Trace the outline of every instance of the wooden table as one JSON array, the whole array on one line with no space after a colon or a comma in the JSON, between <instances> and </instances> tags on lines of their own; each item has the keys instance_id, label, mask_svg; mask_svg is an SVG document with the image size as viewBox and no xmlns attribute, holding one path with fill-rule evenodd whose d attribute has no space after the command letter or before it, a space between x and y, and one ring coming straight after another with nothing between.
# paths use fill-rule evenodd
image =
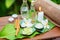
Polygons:
<instances>
[{"instance_id":1,"label":"wooden table","mask_svg":"<svg viewBox=\"0 0 60 40\"><path fill-rule=\"evenodd\" d=\"M51 38L60 37L60 28L56 26L54 27L56 28L54 28L48 32L43 34L38 35L33 38L28 39L28 38L22 40L30 40L35 39L33 40L42 39L46 39ZM7 17L0 17L0 31L4 26L4 25L8 23L8 20L9 16ZM1 39L0 38L0 40L1 40Z\"/></svg>"}]
</instances>

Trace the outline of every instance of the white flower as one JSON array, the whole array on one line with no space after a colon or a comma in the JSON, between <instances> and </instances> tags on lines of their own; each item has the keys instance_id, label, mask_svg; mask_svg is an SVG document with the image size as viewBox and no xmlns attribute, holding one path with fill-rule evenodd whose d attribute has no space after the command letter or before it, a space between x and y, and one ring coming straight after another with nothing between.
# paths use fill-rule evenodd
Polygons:
<instances>
[{"instance_id":1,"label":"white flower","mask_svg":"<svg viewBox=\"0 0 60 40\"><path fill-rule=\"evenodd\" d=\"M11 17L7 20L10 22L13 22L14 20L15 19Z\"/></svg>"},{"instance_id":2,"label":"white flower","mask_svg":"<svg viewBox=\"0 0 60 40\"><path fill-rule=\"evenodd\" d=\"M49 30L50 26L48 24L48 19L44 20L43 19L42 23L44 26L44 28L48 28Z\"/></svg>"},{"instance_id":3,"label":"white flower","mask_svg":"<svg viewBox=\"0 0 60 40\"><path fill-rule=\"evenodd\" d=\"M21 27L32 27L34 25L31 23L31 19L24 19L22 23L21 22Z\"/></svg>"},{"instance_id":4,"label":"white flower","mask_svg":"<svg viewBox=\"0 0 60 40\"><path fill-rule=\"evenodd\" d=\"M38 23L34 26L38 29L42 29L43 27L44 26L40 23Z\"/></svg>"},{"instance_id":5,"label":"white flower","mask_svg":"<svg viewBox=\"0 0 60 40\"><path fill-rule=\"evenodd\" d=\"M50 27L48 24L47 26L48 30Z\"/></svg>"},{"instance_id":6,"label":"white flower","mask_svg":"<svg viewBox=\"0 0 60 40\"><path fill-rule=\"evenodd\" d=\"M48 25L48 19L44 19L46 20L42 20L41 23L44 25Z\"/></svg>"},{"instance_id":7,"label":"white flower","mask_svg":"<svg viewBox=\"0 0 60 40\"><path fill-rule=\"evenodd\" d=\"M13 18L17 18L19 16L17 14L13 14L12 16Z\"/></svg>"},{"instance_id":8,"label":"white flower","mask_svg":"<svg viewBox=\"0 0 60 40\"><path fill-rule=\"evenodd\" d=\"M26 22L25 26L26 24L26 27L32 27L34 25L32 23Z\"/></svg>"},{"instance_id":9,"label":"white flower","mask_svg":"<svg viewBox=\"0 0 60 40\"><path fill-rule=\"evenodd\" d=\"M48 25L46 25L43 27L49 29L51 27Z\"/></svg>"}]
</instances>

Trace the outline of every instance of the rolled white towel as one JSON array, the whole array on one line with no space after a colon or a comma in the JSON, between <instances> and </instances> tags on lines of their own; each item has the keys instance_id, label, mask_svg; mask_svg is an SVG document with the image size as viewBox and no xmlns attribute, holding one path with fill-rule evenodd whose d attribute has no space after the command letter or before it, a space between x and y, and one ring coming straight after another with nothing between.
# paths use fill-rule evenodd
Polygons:
<instances>
[{"instance_id":1,"label":"rolled white towel","mask_svg":"<svg viewBox=\"0 0 60 40\"><path fill-rule=\"evenodd\" d=\"M13 14L12 16L13 18L17 18L19 16L17 14Z\"/></svg>"},{"instance_id":2,"label":"rolled white towel","mask_svg":"<svg viewBox=\"0 0 60 40\"><path fill-rule=\"evenodd\" d=\"M13 22L14 20L15 19L11 17L7 20L10 22Z\"/></svg>"}]
</instances>

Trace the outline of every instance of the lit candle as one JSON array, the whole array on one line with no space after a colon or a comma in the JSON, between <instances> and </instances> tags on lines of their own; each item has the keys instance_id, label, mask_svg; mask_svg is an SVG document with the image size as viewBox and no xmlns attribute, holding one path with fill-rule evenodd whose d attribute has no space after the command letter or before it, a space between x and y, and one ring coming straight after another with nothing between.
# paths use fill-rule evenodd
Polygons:
<instances>
[{"instance_id":1,"label":"lit candle","mask_svg":"<svg viewBox=\"0 0 60 40\"><path fill-rule=\"evenodd\" d=\"M42 11L42 9L43 8L39 7L39 11Z\"/></svg>"},{"instance_id":2,"label":"lit candle","mask_svg":"<svg viewBox=\"0 0 60 40\"><path fill-rule=\"evenodd\" d=\"M38 20L39 22L43 21L44 17L44 12L42 11L40 12L38 12Z\"/></svg>"}]
</instances>

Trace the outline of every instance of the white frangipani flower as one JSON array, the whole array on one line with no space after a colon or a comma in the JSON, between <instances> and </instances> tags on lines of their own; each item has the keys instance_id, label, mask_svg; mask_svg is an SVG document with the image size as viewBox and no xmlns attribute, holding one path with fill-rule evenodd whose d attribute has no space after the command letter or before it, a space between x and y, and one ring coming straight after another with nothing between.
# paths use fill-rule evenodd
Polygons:
<instances>
[{"instance_id":1,"label":"white frangipani flower","mask_svg":"<svg viewBox=\"0 0 60 40\"><path fill-rule=\"evenodd\" d=\"M32 27L34 25L31 23L27 22L25 23L26 27Z\"/></svg>"},{"instance_id":2,"label":"white frangipani flower","mask_svg":"<svg viewBox=\"0 0 60 40\"><path fill-rule=\"evenodd\" d=\"M48 28L49 30L50 26L48 24L48 19L44 20L43 19L42 23L44 26L44 28Z\"/></svg>"},{"instance_id":3,"label":"white frangipani flower","mask_svg":"<svg viewBox=\"0 0 60 40\"><path fill-rule=\"evenodd\" d=\"M44 25L48 25L48 19L44 19L46 20L42 20L41 23Z\"/></svg>"},{"instance_id":4,"label":"white frangipani flower","mask_svg":"<svg viewBox=\"0 0 60 40\"><path fill-rule=\"evenodd\" d=\"M48 30L50 27L48 24L47 26Z\"/></svg>"},{"instance_id":5,"label":"white frangipani flower","mask_svg":"<svg viewBox=\"0 0 60 40\"><path fill-rule=\"evenodd\" d=\"M48 25L46 25L43 27L49 29L51 27Z\"/></svg>"},{"instance_id":6,"label":"white frangipani flower","mask_svg":"<svg viewBox=\"0 0 60 40\"><path fill-rule=\"evenodd\" d=\"M25 19L25 17L22 23L21 22L21 27L32 27L34 25L31 23L31 19Z\"/></svg>"}]
</instances>

